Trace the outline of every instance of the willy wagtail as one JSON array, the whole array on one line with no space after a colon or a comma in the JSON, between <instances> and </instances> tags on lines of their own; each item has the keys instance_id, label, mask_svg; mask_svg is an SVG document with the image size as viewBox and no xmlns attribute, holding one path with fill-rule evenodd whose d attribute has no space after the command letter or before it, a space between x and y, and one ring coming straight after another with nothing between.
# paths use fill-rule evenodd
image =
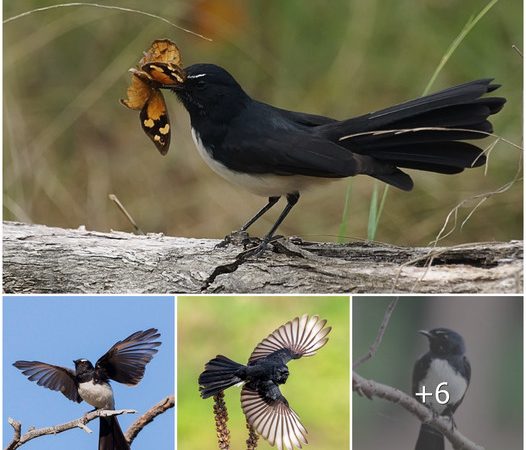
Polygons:
<instances>
[{"instance_id":1,"label":"willy wagtail","mask_svg":"<svg viewBox=\"0 0 526 450\"><path fill-rule=\"evenodd\" d=\"M465 355L465 345L462 336L455 332L446 328L437 328L430 331L418 331L429 339L429 351L417 360L414 366L412 388L413 396L421 401L422 397L416 397L416 393L422 392L424 386L426 391L433 395L426 398L424 404L430 408L436 415L449 416L454 424L452 416L463 400L470 382L471 372L471 367L468 359ZM444 435L427 424L422 423L416 445L415 450L444 450ZM449 400L444 404L439 403L436 396L437 386L443 382L448 383L440 388L449 392ZM440 397L440 401L444 401L445 397Z\"/></svg>"},{"instance_id":2,"label":"willy wagtail","mask_svg":"<svg viewBox=\"0 0 526 450\"><path fill-rule=\"evenodd\" d=\"M325 327L327 321L315 316L304 315L288 322L277 329L255 347L246 365L239 364L222 355L218 355L207 363L198 380L201 397L206 398L213 396L236 384L243 384L241 392L241 406L249 424L272 445L276 446L278 450L298 448L307 443L306 430L284 396L280 392L279 386L287 381L289 374L287 364L290 360L313 355L326 344L331 327Z\"/></svg>"},{"instance_id":3,"label":"willy wagtail","mask_svg":"<svg viewBox=\"0 0 526 450\"><path fill-rule=\"evenodd\" d=\"M485 138L493 129L488 117L502 109L506 99L498 97L480 97L500 87L487 79L477 80L362 116L343 120L281 109L252 99L225 69L213 64L195 64L185 69L186 77L184 82L171 87L190 115L193 139L200 154L211 168L221 176L255 194L268 198L268 203L240 229L244 232L283 196L287 198L287 205L253 254L258 254L265 248L279 226L296 203L304 189L319 182L363 174L374 177L407 192L413 188L413 180L401 169L414 169L446 174L456 174L468 168L484 165L486 159L482 150L473 144L461 141Z\"/></svg>"},{"instance_id":4,"label":"willy wagtail","mask_svg":"<svg viewBox=\"0 0 526 450\"><path fill-rule=\"evenodd\" d=\"M44 387L60 392L69 399L79 403L83 400L97 409L115 410L113 391L109 383L109 379L128 385L136 385L143 377L146 365L150 362L162 342L154 341L160 337L157 329L152 328L145 331L139 331L132 334L125 339L114 344L102 357L98 359L94 367L88 359L78 359L74 361L75 370L38 361L18 361L12 364L31 380ZM130 448L115 416L100 417L99 450L129 450Z\"/></svg>"}]
</instances>

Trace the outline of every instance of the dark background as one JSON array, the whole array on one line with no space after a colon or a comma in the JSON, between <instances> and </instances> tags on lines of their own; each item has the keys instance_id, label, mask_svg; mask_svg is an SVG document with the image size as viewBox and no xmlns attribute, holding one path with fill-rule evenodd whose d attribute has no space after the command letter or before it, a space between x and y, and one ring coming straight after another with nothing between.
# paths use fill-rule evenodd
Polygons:
<instances>
[{"instance_id":1,"label":"dark background","mask_svg":"<svg viewBox=\"0 0 526 450\"><path fill-rule=\"evenodd\" d=\"M410 394L414 361L428 350L427 339L416 331L442 327L453 329L464 337L467 355L472 366L472 379L464 400L455 414L455 421L460 432L471 440L487 449L522 450L523 446L523 307L522 297L402 297L392 316L376 356L356 369L360 375L397 388ZM405 450L414 448L420 424L418 419L399 406L376 398L372 401L353 393L353 448L361 450L376 450L382 448ZM390 298L353 296L353 361L364 355L374 340ZM446 443L446 450L452 447Z\"/></svg>"},{"instance_id":2,"label":"dark background","mask_svg":"<svg viewBox=\"0 0 526 450\"><path fill-rule=\"evenodd\" d=\"M253 97L290 109L307 111L342 118L361 114L421 95L444 53L471 16L479 12L487 2L459 0L386 1L332 0L175 1L99 0L103 4L146 10L213 38L210 43L145 15L91 7L63 8L35 13L4 25L4 219L76 228L132 230L130 225L107 196L116 193L143 230L192 237L220 237L237 228L266 201L232 186L211 171L200 159L191 140L187 114L171 93L166 93L174 132L170 152L163 158L141 130L138 115L119 104L129 81L128 68L134 66L153 39L168 37L179 44L185 64L210 61L225 66ZM518 150L502 142L493 149L487 173L477 168L456 177L413 172L416 187L411 195L391 188L376 239L399 244L424 245L436 236L450 210L463 199L494 190L512 180L520 164ZM522 1L501 1L477 24L450 59L432 87L436 90L477 78L493 77L504 86L497 92L509 100L504 110L494 119L496 134L517 143L521 142L522 59L511 45L522 43ZM337 240L348 181L340 181L306 193L280 231L316 240ZM522 237L522 187L520 181L505 193L489 198L466 224L445 242L449 244L479 240L505 240ZM370 197L375 181L363 176L351 181L351 218L345 238L365 238ZM10 1L3 2L5 19L25 11L59 2L36 0ZM254 227L253 234L265 233L277 215L276 210ZM460 219L466 217L476 201L460 209Z\"/></svg>"}]
</instances>

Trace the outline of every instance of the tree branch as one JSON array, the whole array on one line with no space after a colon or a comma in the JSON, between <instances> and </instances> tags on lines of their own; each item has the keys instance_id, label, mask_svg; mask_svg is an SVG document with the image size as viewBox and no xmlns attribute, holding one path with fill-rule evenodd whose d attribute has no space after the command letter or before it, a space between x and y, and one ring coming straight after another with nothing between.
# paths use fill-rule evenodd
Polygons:
<instances>
[{"instance_id":1,"label":"tree branch","mask_svg":"<svg viewBox=\"0 0 526 450\"><path fill-rule=\"evenodd\" d=\"M378 330L377 335L374 342L370 347L368 352L353 363L353 369L355 369L362 364L374 356L382 340L391 316L397 304L399 297L395 297L389 304L385 311L383 319Z\"/></svg>"},{"instance_id":2,"label":"tree branch","mask_svg":"<svg viewBox=\"0 0 526 450\"><path fill-rule=\"evenodd\" d=\"M175 403L174 395L172 395L165 398L151 408L147 411L134 422L128 429L125 434L125 437L130 445L139 433L146 425L150 423L159 415L163 413L169 409L174 407Z\"/></svg>"},{"instance_id":3,"label":"tree branch","mask_svg":"<svg viewBox=\"0 0 526 450\"><path fill-rule=\"evenodd\" d=\"M190 239L152 234L141 236L120 232L102 233L80 229L72 230L9 222L3 222L3 288L6 293L126 293L224 293L233 292L256 293L342 293L394 293L417 291L421 293L467 292L472 293L521 293L523 272L523 241L477 243L454 247L404 247L368 242L352 242L345 244L326 242L308 242L295 238L275 240L260 258L237 261L236 257L244 248L238 244L217 249L218 240L208 239Z\"/></svg>"},{"instance_id":4,"label":"tree branch","mask_svg":"<svg viewBox=\"0 0 526 450\"><path fill-rule=\"evenodd\" d=\"M22 427L21 423L11 418L8 419L9 424L14 428L14 436L12 440L8 445L5 450L14 450L31 440L46 435L58 434L71 429L80 428L89 433L93 432L85 425L98 417L107 417L125 414L132 414L137 412L135 410L125 409L119 410L97 410L89 412L80 418L63 424L37 429L32 429L21 436L21 431Z\"/></svg>"},{"instance_id":5,"label":"tree branch","mask_svg":"<svg viewBox=\"0 0 526 450\"><path fill-rule=\"evenodd\" d=\"M451 443L455 450L484 450L484 448L476 444L460 433L457 429L452 427L451 421L447 418L442 416L434 416L431 410L415 399L407 394L393 387L368 379L363 378L355 372L353 372L353 390L370 398L377 397L399 405L415 416L422 422L430 425L444 435Z\"/></svg>"}]
</instances>

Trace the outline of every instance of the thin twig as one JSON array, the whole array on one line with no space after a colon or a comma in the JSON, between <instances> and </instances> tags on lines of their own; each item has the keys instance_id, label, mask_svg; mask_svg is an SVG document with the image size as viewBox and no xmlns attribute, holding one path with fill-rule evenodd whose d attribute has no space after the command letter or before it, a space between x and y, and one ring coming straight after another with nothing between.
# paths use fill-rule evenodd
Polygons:
<instances>
[{"instance_id":1,"label":"thin twig","mask_svg":"<svg viewBox=\"0 0 526 450\"><path fill-rule=\"evenodd\" d=\"M355 369L365 362L372 358L375 354L382 340L387 326L389 322L391 316L397 304L399 297L396 297L390 302L385 311L384 316L379 328L375 339L373 343L369 348L368 352L353 363L353 369Z\"/></svg>"},{"instance_id":2,"label":"thin twig","mask_svg":"<svg viewBox=\"0 0 526 450\"><path fill-rule=\"evenodd\" d=\"M230 450L230 433L227 426L228 418L228 414L226 405L224 399L224 395L223 390L213 397L214 401L214 405L213 409L215 418L216 429L217 433L218 445L220 450Z\"/></svg>"},{"instance_id":3,"label":"thin twig","mask_svg":"<svg viewBox=\"0 0 526 450\"><path fill-rule=\"evenodd\" d=\"M97 410L89 412L82 417L66 423L38 429L32 429L21 436L21 431L22 427L21 423L13 419L9 418L8 422L14 428L14 436L12 440L8 445L5 450L14 450L20 447L27 442L33 439L46 435L52 435L76 428L80 428L89 433L92 431L85 425L89 422L99 417L107 417L125 414L133 414L137 411L129 409L122 409L120 410Z\"/></svg>"},{"instance_id":4,"label":"thin twig","mask_svg":"<svg viewBox=\"0 0 526 450\"><path fill-rule=\"evenodd\" d=\"M521 174L523 169L522 162L522 154L520 154L519 162L516 173L512 180L492 191L474 195L459 202L448 214L441 229L433 241L429 244L434 247L437 246L438 242L449 236L457 228L458 214L459 210L465 205L472 202L477 201L476 205L472 209L465 220L462 222L461 227L462 228L475 211L484 201L493 196L507 192L514 184L522 179ZM447 233L445 232L452 215L454 219L452 228Z\"/></svg>"},{"instance_id":5,"label":"thin twig","mask_svg":"<svg viewBox=\"0 0 526 450\"><path fill-rule=\"evenodd\" d=\"M123 205L115 194L109 194L108 196L111 201L113 201L120 210L125 216L132 225L137 233L141 235L145 234L138 226L136 222Z\"/></svg>"},{"instance_id":6,"label":"thin twig","mask_svg":"<svg viewBox=\"0 0 526 450\"><path fill-rule=\"evenodd\" d=\"M76 2L72 3L66 3L37 8L31 10L6 19L2 22L6 24L37 12L40 12L58 8L73 7L80 7L84 6L115 10L134 13L143 15L160 20L178 29L211 42L213 40L198 33L177 25L163 17L140 10L110 5L103 5L94 3Z\"/></svg>"},{"instance_id":7,"label":"thin twig","mask_svg":"<svg viewBox=\"0 0 526 450\"><path fill-rule=\"evenodd\" d=\"M446 417L436 415L427 407L412 397L396 388L382 384L373 380L365 379L353 371L353 390L362 395L362 394L369 398L377 397L399 405L417 417L422 422L430 425L444 435L451 443L456 450L484 450L482 447L476 444L460 433L457 428L452 427L450 419Z\"/></svg>"},{"instance_id":8,"label":"thin twig","mask_svg":"<svg viewBox=\"0 0 526 450\"><path fill-rule=\"evenodd\" d=\"M142 430L145 426L152 422L156 417L162 414L169 409L174 407L175 403L174 395L172 395L165 398L151 408L147 411L134 422L127 430L124 436L130 445L136 437Z\"/></svg>"}]
</instances>

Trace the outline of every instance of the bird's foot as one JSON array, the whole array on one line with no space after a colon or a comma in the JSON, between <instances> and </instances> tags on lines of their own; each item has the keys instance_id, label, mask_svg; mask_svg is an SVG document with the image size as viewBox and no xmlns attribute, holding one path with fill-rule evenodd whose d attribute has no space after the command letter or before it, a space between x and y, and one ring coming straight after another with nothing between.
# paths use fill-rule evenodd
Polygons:
<instances>
[{"instance_id":1,"label":"bird's foot","mask_svg":"<svg viewBox=\"0 0 526 450\"><path fill-rule=\"evenodd\" d=\"M280 235L276 235L269 238L265 238L261 240L256 238L252 238L245 246L245 249L248 245L252 245L252 247L247 249L236 256L236 260L244 261L249 258L252 257L256 259L265 251L269 244L284 237Z\"/></svg>"},{"instance_id":2,"label":"bird's foot","mask_svg":"<svg viewBox=\"0 0 526 450\"><path fill-rule=\"evenodd\" d=\"M249 236L248 232L241 230L236 230L228 235L220 242L214 248L224 248L230 245L247 247L248 244L255 239Z\"/></svg>"}]
</instances>

